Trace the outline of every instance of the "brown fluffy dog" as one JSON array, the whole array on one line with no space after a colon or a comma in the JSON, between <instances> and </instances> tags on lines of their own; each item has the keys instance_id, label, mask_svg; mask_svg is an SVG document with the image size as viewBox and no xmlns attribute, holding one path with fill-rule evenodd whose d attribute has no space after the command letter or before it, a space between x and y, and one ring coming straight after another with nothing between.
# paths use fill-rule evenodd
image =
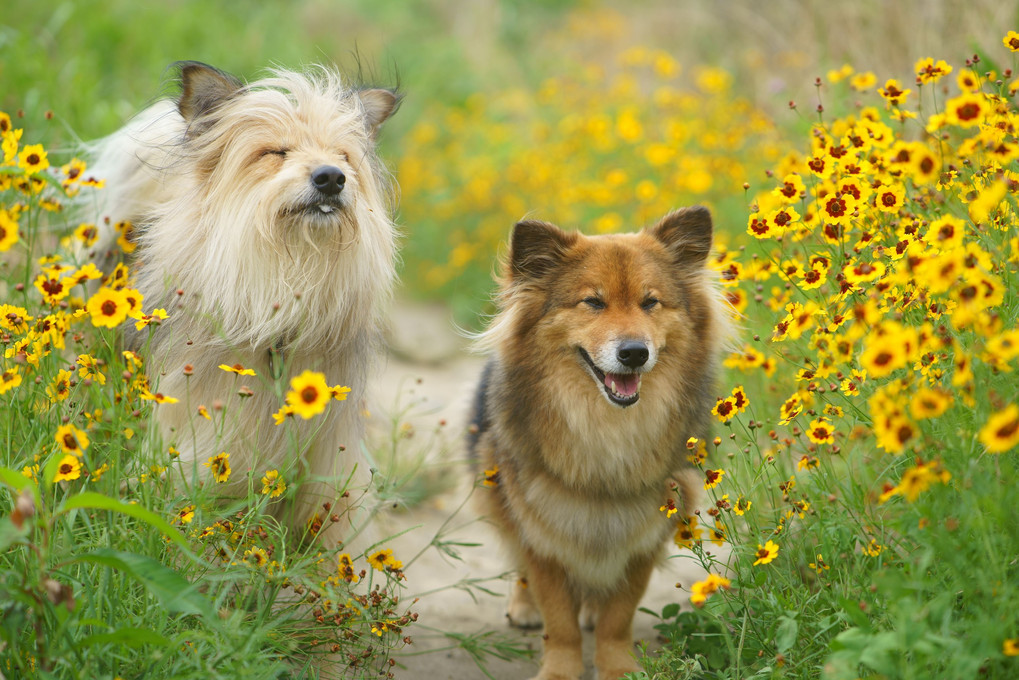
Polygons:
<instances>
[{"instance_id":1,"label":"brown fluffy dog","mask_svg":"<svg viewBox=\"0 0 1019 680\"><path fill-rule=\"evenodd\" d=\"M539 679L575 679L583 672L579 615L582 605L596 617L596 664L600 680L610 680L636 669L632 646L632 619L673 524L660 509L671 492L689 503L695 490L683 483L688 437L708 437L717 356L726 333L727 316L706 263L712 246L712 225L707 209L696 207L676 211L639 233L589 237L542 222L527 221L516 224L501 281L500 313L480 341L492 354L477 394L469 447L486 469L497 469L494 488L483 493L486 512L495 521L518 562L522 577L510 599L509 616L517 625L536 625L543 618L547 637Z\"/></svg>"},{"instance_id":2,"label":"brown fluffy dog","mask_svg":"<svg viewBox=\"0 0 1019 680\"><path fill-rule=\"evenodd\" d=\"M354 465L361 430L360 405L369 371L379 354L381 321L394 279L395 239L390 178L375 153L377 130L395 109L399 98L388 90L351 88L336 72L321 66L302 73L274 69L267 78L248 84L203 63L180 63L180 97L153 105L120 131L98 144L94 172L108 181L92 216L103 237L88 255L98 262L108 262L117 235L114 225L133 224L132 272L147 309L166 308L170 318L128 339L145 356L152 389L180 400L155 409L164 444L177 447L186 484L209 478L204 462L222 452L230 453L231 479L217 488L224 493L244 493L268 469L278 469L291 485L299 474L316 481L299 487L293 504L280 505L299 536L324 502L337 503ZM273 420L292 377L307 370L324 373L328 384L352 388L346 403L332 403L323 414L306 421L294 417L279 426ZM256 375L243 377L217 368L222 364L255 370ZM216 417L200 416L199 405Z\"/></svg>"}]
</instances>

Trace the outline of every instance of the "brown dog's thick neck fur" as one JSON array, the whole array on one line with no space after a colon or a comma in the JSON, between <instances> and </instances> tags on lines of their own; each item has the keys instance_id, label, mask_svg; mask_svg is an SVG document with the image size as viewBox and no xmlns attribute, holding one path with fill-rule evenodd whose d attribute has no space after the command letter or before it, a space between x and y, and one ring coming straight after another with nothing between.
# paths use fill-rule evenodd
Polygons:
<instances>
[{"instance_id":1,"label":"brown dog's thick neck fur","mask_svg":"<svg viewBox=\"0 0 1019 680\"><path fill-rule=\"evenodd\" d=\"M521 222L515 228L501 283L499 314L480 341L492 354L476 398L471 449L485 468L498 467L497 486L484 492L484 509L501 530L529 586L513 599L526 606L532 599L541 611L548 638L540 678L575 678L581 671L577 614L582 603L599 609L597 628L599 678L615 678L633 668L631 621L652 569L674 527L659 509L677 483L679 500L689 502L695 491L683 484L688 437L708 437L717 357L728 319L706 264L713 238L710 217L702 207L673 212L656 225L638 233L588 237L539 222ZM638 347L642 356L635 361L626 351Z\"/></svg>"}]
</instances>

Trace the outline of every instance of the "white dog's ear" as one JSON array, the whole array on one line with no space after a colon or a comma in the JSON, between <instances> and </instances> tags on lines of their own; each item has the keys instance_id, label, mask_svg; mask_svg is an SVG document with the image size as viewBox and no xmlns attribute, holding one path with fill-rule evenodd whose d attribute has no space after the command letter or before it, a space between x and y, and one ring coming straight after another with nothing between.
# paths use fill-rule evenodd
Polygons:
<instances>
[{"instance_id":1,"label":"white dog's ear","mask_svg":"<svg viewBox=\"0 0 1019 680\"><path fill-rule=\"evenodd\" d=\"M376 135L379 128L398 108L401 98L397 93L386 89L368 89L357 92L365 111L366 121L372 136Z\"/></svg>"},{"instance_id":2,"label":"white dog's ear","mask_svg":"<svg viewBox=\"0 0 1019 680\"><path fill-rule=\"evenodd\" d=\"M207 116L226 101L238 93L243 87L243 83L233 76L201 62L188 61L175 64L180 70L181 93L178 102L178 110L188 124L189 134L195 134L206 124L196 125L199 119Z\"/></svg>"},{"instance_id":3,"label":"white dog's ear","mask_svg":"<svg viewBox=\"0 0 1019 680\"><path fill-rule=\"evenodd\" d=\"M510 253L508 262L510 279L540 279L557 269L565 259L570 248L576 243L578 236L576 232L569 233L550 223L536 220L527 220L516 223L512 233Z\"/></svg>"},{"instance_id":4,"label":"white dog's ear","mask_svg":"<svg viewBox=\"0 0 1019 680\"><path fill-rule=\"evenodd\" d=\"M679 265L700 267L704 265L711 252L713 241L713 229L710 211L704 206L693 206L674 211L666 215L654 226L645 231L663 243L674 259Z\"/></svg>"}]
</instances>

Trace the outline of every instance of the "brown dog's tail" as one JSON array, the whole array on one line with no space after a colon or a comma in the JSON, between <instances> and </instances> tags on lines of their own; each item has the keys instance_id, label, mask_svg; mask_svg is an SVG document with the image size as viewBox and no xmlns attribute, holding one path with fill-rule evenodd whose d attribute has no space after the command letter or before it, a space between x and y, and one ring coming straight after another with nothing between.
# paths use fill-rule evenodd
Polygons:
<instances>
[{"instance_id":1,"label":"brown dog's tail","mask_svg":"<svg viewBox=\"0 0 1019 680\"><path fill-rule=\"evenodd\" d=\"M480 471L480 456L477 450L478 444L482 436L490 427L490 423L487 402L491 381L491 377L494 369L496 360L492 358L485 364L472 402L466 437L467 453L472 468L476 473Z\"/></svg>"}]
</instances>

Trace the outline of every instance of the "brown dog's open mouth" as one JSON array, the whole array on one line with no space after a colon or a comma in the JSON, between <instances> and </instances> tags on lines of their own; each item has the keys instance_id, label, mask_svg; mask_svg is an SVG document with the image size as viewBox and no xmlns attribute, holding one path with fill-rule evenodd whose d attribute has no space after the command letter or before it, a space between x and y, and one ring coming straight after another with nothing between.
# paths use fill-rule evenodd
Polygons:
<instances>
[{"instance_id":1,"label":"brown dog's open mouth","mask_svg":"<svg viewBox=\"0 0 1019 680\"><path fill-rule=\"evenodd\" d=\"M622 407L627 407L637 402L639 398L639 392L641 384L641 373L607 373L598 368L586 350L581 347L577 349L581 357L596 381L600 383L607 397L612 403Z\"/></svg>"}]
</instances>

